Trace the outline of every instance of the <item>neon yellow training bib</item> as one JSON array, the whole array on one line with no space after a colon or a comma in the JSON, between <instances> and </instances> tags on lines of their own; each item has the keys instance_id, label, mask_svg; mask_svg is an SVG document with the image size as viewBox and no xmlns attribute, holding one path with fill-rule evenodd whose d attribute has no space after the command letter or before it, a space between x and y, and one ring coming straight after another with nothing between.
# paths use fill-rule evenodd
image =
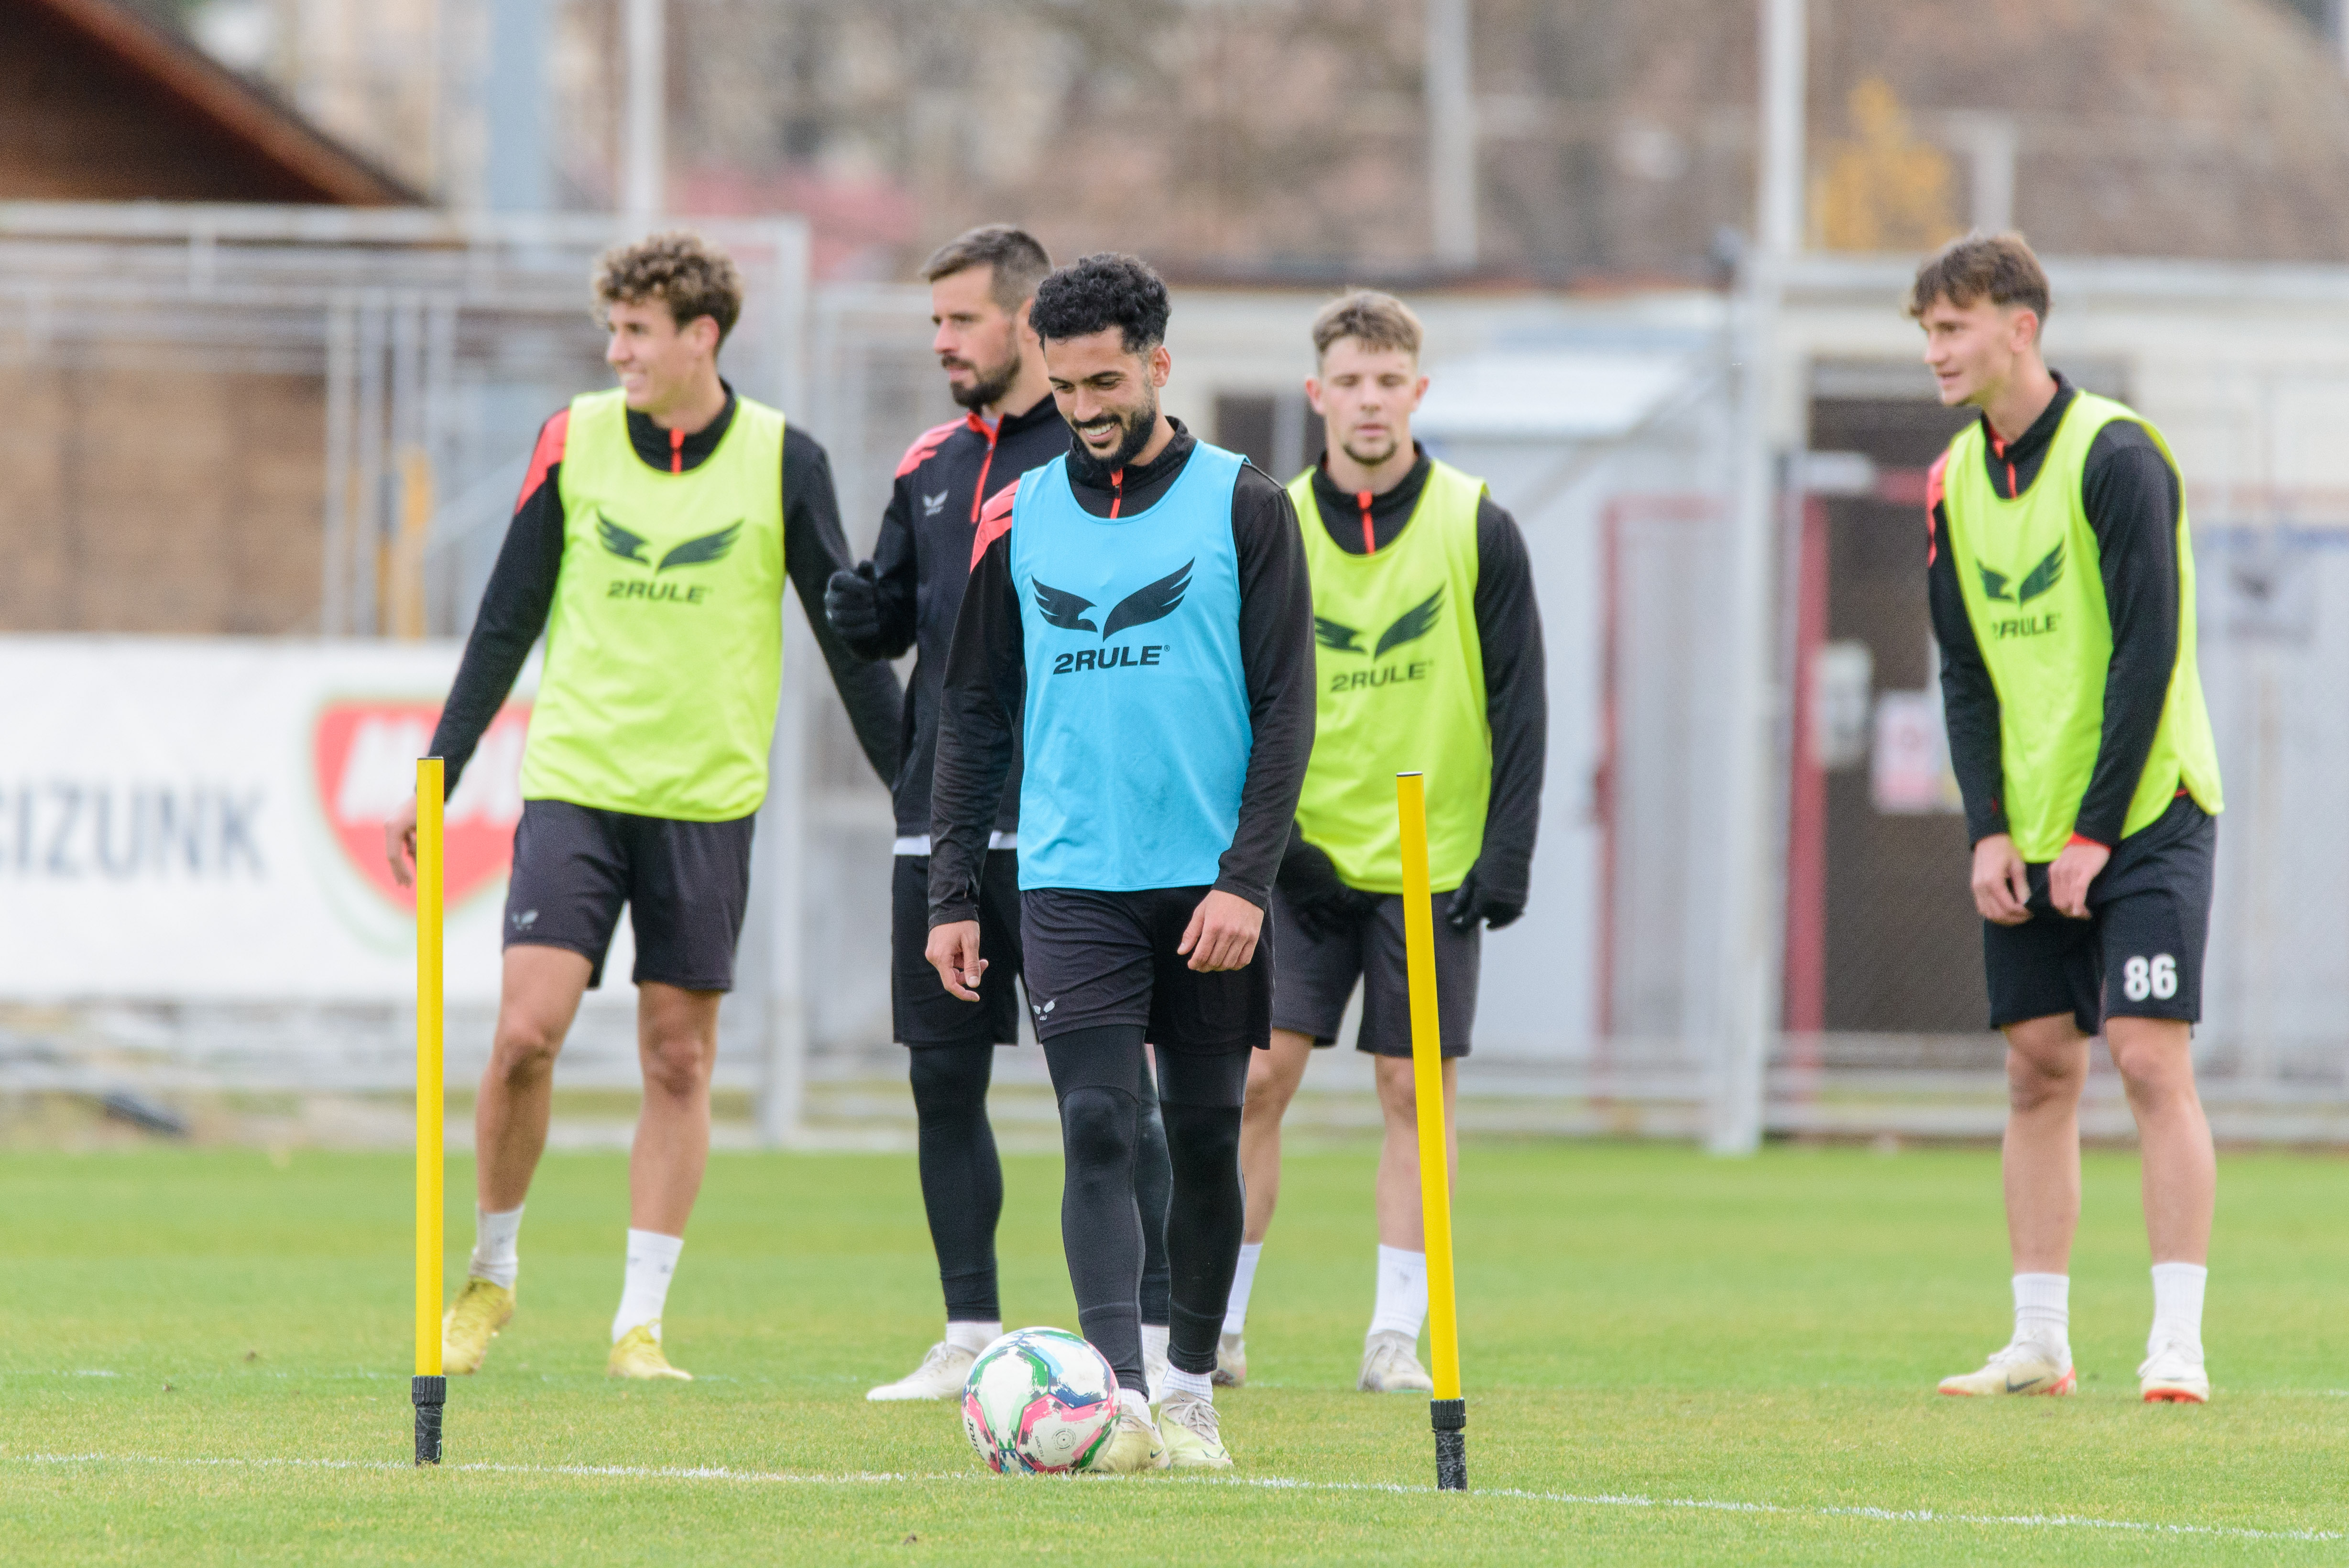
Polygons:
<instances>
[{"instance_id":1,"label":"neon yellow training bib","mask_svg":"<svg viewBox=\"0 0 2349 1568\"><path fill-rule=\"evenodd\" d=\"M781 473L784 420L779 412L741 397L716 450L698 468L675 475L650 467L632 449L620 390L585 395L573 402L559 480L565 521L564 553L548 627L544 672L532 717L522 776L523 797L682 820L730 820L754 812L764 798L781 668L781 595L785 581Z\"/></svg>"},{"instance_id":2,"label":"neon yellow training bib","mask_svg":"<svg viewBox=\"0 0 2349 1568\"><path fill-rule=\"evenodd\" d=\"M1953 564L1980 649L1999 697L2005 815L2017 850L2031 863L2053 861L2069 841L2099 752L2112 636L2095 533L2085 512L2083 487L2087 459L2097 434L2117 419L2140 424L2177 473L2176 462L2160 433L2132 410L2112 400L2080 392L2065 411L2037 480L2016 500L2000 496L1986 473L1982 421L1971 422L1952 439L1943 466L1943 499ZM2177 658L2158 729L2125 820L2124 837L2148 826L2168 809L2181 786L2210 814L2222 810L2220 775L2198 668L2193 557L2181 474L2175 540L2179 591Z\"/></svg>"},{"instance_id":3,"label":"neon yellow training bib","mask_svg":"<svg viewBox=\"0 0 2349 1568\"><path fill-rule=\"evenodd\" d=\"M1312 493L1311 469L1289 486L1301 527L1312 586L1317 637L1317 730L1297 816L1306 838L1329 854L1344 882L1357 889L1391 894L1402 892L1395 775L1411 769L1425 772L1431 888L1441 892L1459 887L1480 853L1491 791L1492 751L1481 648L1474 606L1479 562L1475 523L1484 481L1433 461L1418 504L1396 539L1372 554L1349 553L1330 538Z\"/></svg>"}]
</instances>

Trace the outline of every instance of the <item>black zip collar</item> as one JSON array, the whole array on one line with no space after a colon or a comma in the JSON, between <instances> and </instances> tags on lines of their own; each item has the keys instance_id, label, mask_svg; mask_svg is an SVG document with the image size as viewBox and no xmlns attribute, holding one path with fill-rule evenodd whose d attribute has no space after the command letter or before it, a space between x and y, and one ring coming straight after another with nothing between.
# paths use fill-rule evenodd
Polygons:
<instances>
[{"instance_id":1,"label":"black zip collar","mask_svg":"<svg viewBox=\"0 0 2349 1568\"><path fill-rule=\"evenodd\" d=\"M1995 492L2004 499L2015 499L2033 483L2067 411L2078 395L2076 387L2059 372L2051 372L2059 387L2055 396L2023 434L2009 444L2002 441L1985 414L1980 416L1987 471Z\"/></svg>"},{"instance_id":2,"label":"black zip collar","mask_svg":"<svg viewBox=\"0 0 2349 1568\"><path fill-rule=\"evenodd\" d=\"M1086 452L1072 433L1068 469L1072 486L1112 499L1112 506L1162 488L1178 475L1197 443L1181 420L1168 417L1174 435L1158 458L1147 464L1110 470ZM1142 510L1148 502L1136 502L1132 510Z\"/></svg>"},{"instance_id":3,"label":"black zip collar","mask_svg":"<svg viewBox=\"0 0 2349 1568\"><path fill-rule=\"evenodd\" d=\"M728 430L739 403L732 387L720 378L727 397L719 414L700 430L683 435L657 424L650 416L635 409L626 409L626 423L632 447L646 465L664 473L689 472L711 456Z\"/></svg>"},{"instance_id":4,"label":"black zip collar","mask_svg":"<svg viewBox=\"0 0 2349 1568\"><path fill-rule=\"evenodd\" d=\"M998 422L996 438L999 441L1050 420L1056 421L1060 418L1056 401L1048 391L1038 402L1022 412L1003 414Z\"/></svg>"},{"instance_id":5,"label":"black zip collar","mask_svg":"<svg viewBox=\"0 0 2349 1568\"><path fill-rule=\"evenodd\" d=\"M1359 492L1340 489L1330 476L1326 449L1312 470L1312 492L1323 524L1334 542L1350 553L1369 554L1390 544L1415 511L1432 469L1432 461L1422 446L1414 440L1415 461L1401 480L1382 492Z\"/></svg>"}]
</instances>

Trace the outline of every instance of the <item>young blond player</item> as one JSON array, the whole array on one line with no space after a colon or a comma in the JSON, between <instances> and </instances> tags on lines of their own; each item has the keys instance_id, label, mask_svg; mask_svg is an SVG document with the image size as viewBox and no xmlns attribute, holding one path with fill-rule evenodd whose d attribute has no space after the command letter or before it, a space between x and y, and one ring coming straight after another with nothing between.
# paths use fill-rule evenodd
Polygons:
<instances>
[{"instance_id":1,"label":"young blond player","mask_svg":"<svg viewBox=\"0 0 2349 1568\"><path fill-rule=\"evenodd\" d=\"M1365 991L1358 1049L1372 1054L1385 1130L1375 1187L1379 1237L1375 1299L1357 1383L1365 1391L1431 1390L1433 1383L1415 1355L1427 1302L1394 775L1426 771L1447 1127L1457 1058L1468 1053L1476 1000L1481 929L1516 921L1526 904L1543 771L1547 719L1543 640L1526 547L1514 521L1485 494L1483 482L1429 457L1412 438L1411 420L1429 384L1419 366L1422 325L1399 299L1362 290L1330 303L1313 324L1319 373L1305 387L1328 432L1323 458L1290 486L1311 572L1317 640L1317 738L1275 893L1275 997L1271 1048L1252 1063L1240 1144L1248 1202L1244 1245L1219 1346L1219 1381L1246 1379L1245 1316L1278 1194L1280 1123L1315 1047L1333 1045L1355 985Z\"/></svg>"}]
</instances>

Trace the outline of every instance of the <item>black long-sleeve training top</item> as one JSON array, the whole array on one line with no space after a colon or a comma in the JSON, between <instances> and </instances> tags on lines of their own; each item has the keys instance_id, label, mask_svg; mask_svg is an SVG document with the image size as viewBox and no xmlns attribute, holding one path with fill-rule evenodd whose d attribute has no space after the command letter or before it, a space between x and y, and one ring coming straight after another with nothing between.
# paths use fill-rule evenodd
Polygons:
<instances>
[{"instance_id":1,"label":"black long-sleeve training top","mask_svg":"<svg viewBox=\"0 0 2349 1568\"><path fill-rule=\"evenodd\" d=\"M1220 860L1216 887L1263 907L1287 843L1311 748L1315 724L1314 652L1309 578L1294 510L1284 489L1253 466L1243 465L1233 488L1232 520L1240 598L1238 637L1253 734L1234 840ZM989 540L975 563L944 671L940 732L933 787L929 920L932 926L978 918L978 886L988 835L1011 759L1025 679L1023 631L1007 530ZM1178 420L1173 439L1148 465L1104 473L1083 453L1071 452L1068 470L1076 501L1092 515L1143 511L1156 502L1177 479L1198 444Z\"/></svg>"},{"instance_id":2,"label":"black long-sleeve training top","mask_svg":"<svg viewBox=\"0 0 2349 1568\"><path fill-rule=\"evenodd\" d=\"M546 421L434 737L432 750L445 759L445 788L451 792L487 727L495 717L549 617L564 555L565 526L559 480L566 409ZM781 465L786 568L868 761L885 783L895 774L900 687L892 668L856 658L832 631L822 608L826 581L849 562L827 455L819 442L787 422ZM634 450L647 465L667 472L690 471L709 458L730 426L737 407L730 386L721 413L700 431L680 436L632 409L626 420Z\"/></svg>"},{"instance_id":3,"label":"black long-sleeve training top","mask_svg":"<svg viewBox=\"0 0 2349 1568\"><path fill-rule=\"evenodd\" d=\"M2095 533L2112 634L2099 750L2076 817L2075 834L2107 847L2117 844L2161 721L2178 652L2180 592L2175 535L2180 502L2179 477L2144 426L2117 419L2105 427L2091 445L2083 477L2083 508ZM1963 799L1971 842L2006 831L1999 700L1963 600L1949 539L1945 503L1936 499L1930 509L1927 577L1931 620L1940 648L1940 681L1953 768ZM2057 429L2078 389L2058 373L2058 394L2030 428L2012 443L2002 443L1983 416L1984 460L1997 494L2012 499L2036 483Z\"/></svg>"},{"instance_id":4,"label":"black long-sleeve training top","mask_svg":"<svg viewBox=\"0 0 2349 1568\"><path fill-rule=\"evenodd\" d=\"M1485 689L1493 765L1487 818L1476 869L1480 888L1522 903L1528 892L1547 751L1546 654L1531 567L1522 534L1511 515L1487 495L1480 498L1477 514L1478 575L1474 604ZM1423 449L1403 480L1381 495L1344 490L1329 477L1326 453L1313 472L1312 491L1321 523L1333 542L1351 554L1373 553L1391 545L1415 511L1432 467Z\"/></svg>"},{"instance_id":5,"label":"black long-sleeve training top","mask_svg":"<svg viewBox=\"0 0 2349 1568\"><path fill-rule=\"evenodd\" d=\"M1026 472L1070 450L1069 432L1050 394L1024 412L1003 415L991 428L975 415L924 432L901 459L874 552L880 632L872 641L850 639L847 646L867 659L894 659L914 647L917 657L905 699L899 735L900 764L892 790L898 839L919 842L931 833L931 795L942 679L956 621L966 590L981 507ZM1017 830L1019 765L1016 734L1014 757L994 825L999 832Z\"/></svg>"}]
</instances>

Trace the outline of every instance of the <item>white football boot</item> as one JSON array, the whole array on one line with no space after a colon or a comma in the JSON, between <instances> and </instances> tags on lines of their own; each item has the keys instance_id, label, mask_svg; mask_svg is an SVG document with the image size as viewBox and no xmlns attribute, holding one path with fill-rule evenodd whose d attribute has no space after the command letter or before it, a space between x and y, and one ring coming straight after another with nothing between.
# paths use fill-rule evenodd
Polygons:
<instances>
[{"instance_id":1,"label":"white football boot","mask_svg":"<svg viewBox=\"0 0 2349 1568\"><path fill-rule=\"evenodd\" d=\"M870 1402L885 1402L944 1399L960 1397L977 1353L942 1341L932 1346L916 1369L900 1379L871 1388L865 1396Z\"/></svg>"},{"instance_id":2,"label":"white football boot","mask_svg":"<svg viewBox=\"0 0 2349 1568\"><path fill-rule=\"evenodd\" d=\"M1416 1339L1397 1331L1383 1331L1368 1336L1358 1377L1358 1389L1373 1393L1407 1392L1433 1393L1433 1384L1428 1372L1416 1357Z\"/></svg>"},{"instance_id":3,"label":"white football boot","mask_svg":"<svg viewBox=\"0 0 2349 1568\"><path fill-rule=\"evenodd\" d=\"M2057 1396L2072 1394L2076 1387L2076 1376L2067 1346L2050 1346L2031 1339L2017 1339L1992 1355L1980 1370L1942 1379L1938 1392L1951 1396L2031 1395Z\"/></svg>"},{"instance_id":4,"label":"white football boot","mask_svg":"<svg viewBox=\"0 0 2349 1568\"><path fill-rule=\"evenodd\" d=\"M2156 1347L2138 1369L2142 1399L2147 1403L2208 1403L2210 1385L2200 1346L2167 1340Z\"/></svg>"}]
</instances>

